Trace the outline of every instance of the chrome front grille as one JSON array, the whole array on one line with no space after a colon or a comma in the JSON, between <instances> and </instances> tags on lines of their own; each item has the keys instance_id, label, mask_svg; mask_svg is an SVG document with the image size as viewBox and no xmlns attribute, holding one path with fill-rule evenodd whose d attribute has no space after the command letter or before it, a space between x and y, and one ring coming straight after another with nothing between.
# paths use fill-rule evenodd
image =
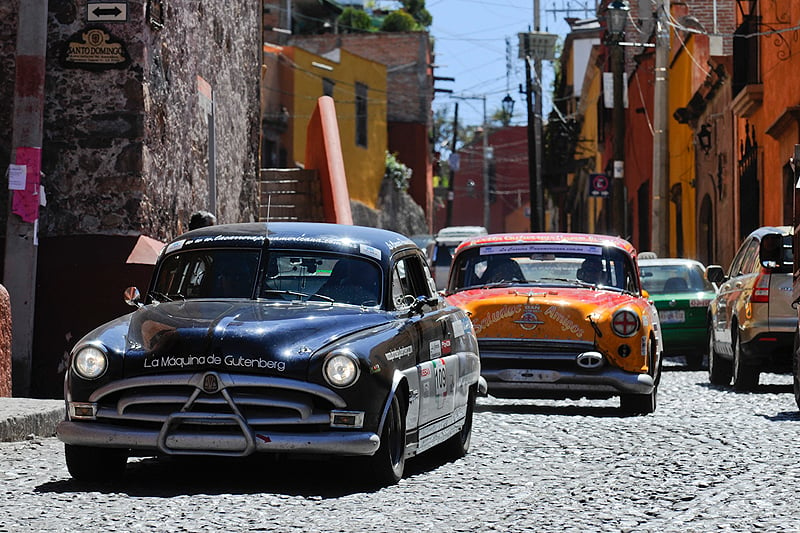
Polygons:
<instances>
[{"instance_id":1,"label":"chrome front grille","mask_svg":"<svg viewBox=\"0 0 800 533\"><path fill-rule=\"evenodd\" d=\"M163 424L178 412L190 424L237 425L230 416L237 417L253 428L266 427L330 424L330 410L345 408L345 402L339 395L324 387L315 384L283 378L232 374L211 371L205 372L142 376L112 382L91 394L90 401L98 404L97 419L137 424Z\"/></svg>"},{"instance_id":2,"label":"chrome front grille","mask_svg":"<svg viewBox=\"0 0 800 533\"><path fill-rule=\"evenodd\" d=\"M482 370L499 370L512 367L522 369L546 369L555 370L576 368L576 358L579 354L596 349L591 342L566 341L562 340L538 339L479 338L479 348Z\"/></svg>"}]
</instances>

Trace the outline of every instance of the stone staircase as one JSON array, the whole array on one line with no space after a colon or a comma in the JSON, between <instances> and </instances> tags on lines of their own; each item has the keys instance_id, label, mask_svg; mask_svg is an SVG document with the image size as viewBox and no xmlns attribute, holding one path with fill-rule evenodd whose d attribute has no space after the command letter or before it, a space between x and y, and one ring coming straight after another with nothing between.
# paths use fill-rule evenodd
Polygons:
<instances>
[{"instance_id":1,"label":"stone staircase","mask_svg":"<svg viewBox=\"0 0 800 533\"><path fill-rule=\"evenodd\" d=\"M265 222L292 221L303 221L320 222L324 221L323 202L320 187L318 174L316 170L293 169L261 169L259 187L259 221Z\"/></svg>"}]
</instances>

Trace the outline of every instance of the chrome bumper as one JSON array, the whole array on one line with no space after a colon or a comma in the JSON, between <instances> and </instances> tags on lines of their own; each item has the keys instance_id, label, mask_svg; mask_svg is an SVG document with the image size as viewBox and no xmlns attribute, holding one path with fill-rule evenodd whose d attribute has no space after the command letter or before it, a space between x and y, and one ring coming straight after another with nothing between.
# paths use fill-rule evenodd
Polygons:
<instances>
[{"instance_id":1,"label":"chrome bumper","mask_svg":"<svg viewBox=\"0 0 800 533\"><path fill-rule=\"evenodd\" d=\"M655 385L652 375L632 373L613 368L606 368L596 372L586 373L565 370L549 371L514 369L492 370L483 370L482 375L487 381L489 395L500 396L504 393L512 393L517 397L526 392L530 392L532 397L536 397L537 392L553 395L561 391L568 395L582 392L596 394L648 394L653 391Z\"/></svg>"},{"instance_id":2,"label":"chrome bumper","mask_svg":"<svg viewBox=\"0 0 800 533\"><path fill-rule=\"evenodd\" d=\"M57 437L66 444L94 447L115 448L126 448L170 455L203 455L246 456L256 452L282 452L345 455L372 455L379 449L380 441L378 434L364 431L333 431L320 433L254 432L240 422L240 432L212 432L207 425L204 431L193 431L181 425L182 420L174 420L163 425L162 430L134 428L94 422L62 421L57 428Z\"/></svg>"}]
</instances>

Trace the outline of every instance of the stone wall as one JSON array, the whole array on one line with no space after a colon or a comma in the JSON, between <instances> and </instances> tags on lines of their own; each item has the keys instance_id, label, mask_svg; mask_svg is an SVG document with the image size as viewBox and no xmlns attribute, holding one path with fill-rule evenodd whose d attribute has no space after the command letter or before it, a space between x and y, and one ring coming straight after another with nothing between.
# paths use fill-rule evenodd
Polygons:
<instances>
[{"instance_id":1,"label":"stone wall","mask_svg":"<svg viewBox=\"0 0 800 533\"><path fill-rule=\"evenodd\" d=\"M211 108L198 89L198 76L207 82L213 97L217 217L221 223L255 220L257 181L260 45L260 5L250 1L213 2L129 0L127 22L89 23L86 0L67 0L49 3L43 158L44 183L48 201L40 216L40 236L145 234L165 239L185 230L190 213L196 209L213 207L209 195L209 127L206 114ZM14 87L14 61L18 0L0 4L0 162L7 166ZM77 41L89 28L99 28L121 43L131 62L122 68L95 68L65 63L62 51L69 40ZM157 12L158 22L147 16Z\"/></svg>"}]
</instances>

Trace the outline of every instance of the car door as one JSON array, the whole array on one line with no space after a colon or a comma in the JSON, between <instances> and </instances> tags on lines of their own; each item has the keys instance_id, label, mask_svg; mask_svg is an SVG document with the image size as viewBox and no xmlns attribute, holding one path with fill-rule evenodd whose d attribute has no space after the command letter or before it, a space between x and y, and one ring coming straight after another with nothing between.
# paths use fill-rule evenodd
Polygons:
<instances>
[{"instance_id":1,"label":"car door","mask_svg":"<svg viewBox=\"0 0 800 533\"><path fill-rule=\"evenodd\" d=\"M416 366L413 370L413 375L407 375L410 383L417 383L418 402L417 409L409 416L416 416L416 420L408 419L409 427L416 421L420 448L424 449L442 440L445 435L441 431L452 423L451 416L456 406L455 391L459 370L457 357L452 353L453 329L451 310L438 299L430 274L421 255L413 253L397 259L393 275L392 298L397 309L407 313L406 326L415 339L416 355ZM429 304L416 303L407 305L421 297L429 300Z\"/></svg>"},{"instance_id":2,"label":"car door","mask_svg":"<svg viewBox=\"0 0 800 533\"><path fill-rule=\"evenodd\" d=\"M732 355L732 326L734 318L742 309L751 291L754 278L757 274L758 254L759 240L753 237L747 240L740 248L731 265L727 279L720 288L718 299L719 304L717 310L717 324L715 335L717 342L721 343L724 351Z\"/></svg>"}]
</instances>

